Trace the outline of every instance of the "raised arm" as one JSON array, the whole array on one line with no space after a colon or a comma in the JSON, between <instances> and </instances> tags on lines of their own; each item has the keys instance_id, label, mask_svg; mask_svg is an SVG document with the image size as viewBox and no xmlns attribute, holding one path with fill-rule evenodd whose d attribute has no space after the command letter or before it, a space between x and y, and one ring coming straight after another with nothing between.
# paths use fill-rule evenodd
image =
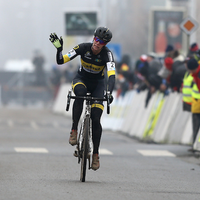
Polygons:
<instances>
[{"instance_id":1,"label":"raised arm","mask_svg":"<svg viewBox=\"0 0 200 200\"><path fill-rule=\"evenodd\" d=\"M64 63L64 59L62 54L63 46L63 40L61 36L60 39L58 37L56 33L51 33L49 40L50 40L57 50L56 58L57 64L62 64Z\"/></svg>"}]
</instances>

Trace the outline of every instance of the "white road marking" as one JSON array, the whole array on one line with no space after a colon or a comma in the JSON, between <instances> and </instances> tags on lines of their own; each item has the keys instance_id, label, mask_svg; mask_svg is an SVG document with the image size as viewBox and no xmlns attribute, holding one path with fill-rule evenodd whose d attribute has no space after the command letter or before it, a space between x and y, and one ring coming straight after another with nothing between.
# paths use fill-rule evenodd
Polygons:
<instances>
[{"instance_id":1,"label":"white road marking","mask_svg":"<svg viewBox=\"0 0 200 200\"><path fill-rule=\"evenodd\" d=\"M166 150L137 150L137 152L138 152L144 156L163 156L176 157L176 155Z\"/></svg>"},{"instance_id":2,"label":"white road marking","mask_svg":"<svg viewBox=\"0 0 200 200\"><path fill-rule=\"evenodd\" d=\"M37 129L38 129L38 127L35 121L31 121L30 124L32 128Z\"/></svg>"},{"instance_id":3,"label":"white road marking","mask_svg":"<svg viewBox=\"0 0 200 200\"><path fill-rule=\"evenodd\" d=\"M106 149L99 149L99 154L102 155L112 155L114 154L110 151Z\"/></svg>"},{"instance_id":4,"label":"white road marking","mask_svg":"<svg viewBox=\"0 0 200 200\"><path fill-rule=\"evenodd\" d=\"M48 153L48 150L44 148L31 148L25 147L27 148L18 147L16 147L14 148L16 152L23 153Z\"/></svg>"},{"instance_id":5,"label":"white road marking","mask_svg":"<svg viewBox=\"0 0 200 200\"><path fill-rule=\"evenodd\" d=\"M38 148L30 147L32 148L28 147L15 147L14 150L19 153L48 153L49 151L45 148ZM100 155L112 155L114 154L110 151L106 149L100 149L99 152Z\"/></svg>"}]
</instances>

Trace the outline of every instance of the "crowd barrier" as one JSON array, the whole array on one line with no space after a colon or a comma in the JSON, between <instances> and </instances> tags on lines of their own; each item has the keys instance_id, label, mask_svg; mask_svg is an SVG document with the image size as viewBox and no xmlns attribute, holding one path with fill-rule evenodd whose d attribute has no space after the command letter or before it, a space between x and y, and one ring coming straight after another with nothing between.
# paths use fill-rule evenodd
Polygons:
<instances>
[{"instance_id":1,"label":"crowd barrier","mask_svg":"<svg viewBox=\"0 0 200 200\"><path fill-rule=\"evenodd\" d=\"M68 92L71 88L71 84L62 84L59 89L59 91L57 95L56 99L53 106L53 112L59 114L61 114L71 117L72 109L72 105L74 100L71 100L70 106L69 109L68 113L66 110L67 100L67 96Z\"/></svg>"},{"instance_id":2,"label":"crowd barrier","mask_svg":"<svg viewBox=\"0 0 200 200\"><path fill-rule=\"evenodd\" d=\"M101 120L103 129L106 130L110 130L120 132L123 134L131 136L143 141L154 142L158 143L179 144L192 145L192 122L191 118L192 114L188 112L182 110L182 94L174 92L169 94L168 96L164 96L163 94L158 92L152 96L148 105L145 109L145 99L148 91L145 91L138 93L135 90L129 91L123 96L116 97L116 91L113 92L114 100L111 106L111 112L108 116L105 109ZM69 112L66 112L66 102L68 90L71 88L71 84L63 84L61 86L53 107L53 112L69 116L71 116L72 102L71 103ZM193 146L195 150L200 150L200 130L196 141Z\"/></svg>"}]
</instances>

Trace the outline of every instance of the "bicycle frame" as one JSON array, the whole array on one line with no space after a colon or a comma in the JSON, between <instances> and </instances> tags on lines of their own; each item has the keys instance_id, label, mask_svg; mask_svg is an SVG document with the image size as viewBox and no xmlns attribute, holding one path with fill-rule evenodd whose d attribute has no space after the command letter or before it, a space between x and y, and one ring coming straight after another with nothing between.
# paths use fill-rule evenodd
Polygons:
<instances>
[{"instance_id":1,"label":"bicycle frame","mask_svg":"<svg viewBox=\"0 0 200 200\"><path fill-rule=\"evenodd\" d=\"M88 155L89 165L89 169L91 168L90 163L90 158L89 160L92 150L92 143L91 126L91 105L89 101L87 100L86 99L85 115L84 113L83 119L81 125L81 127L78 139L78 163L80 163L81 155L81 153L82 149L81 149L84 137L83 135L83 131L86 119L87 118L89 118L89 129L88 140L89 138L88 143L89 141L88 150Z\"/></svg>"},{"instance_id":2,"label":"bicycle frame","mask_svg":"<svg viewBox=\"0 0 200 200\"><path fill-rule=\"evenodd\" d=\"M75 151L76 154L78 158L78 163L82 162L81 163L81 173L80 180L83 182L85 182L86 170L87 162L87 158L89 162L88 169L91 169L90 160L92 149L92 143L91 124L91 102L96 100L103 101L107 101L107 114L111 113L110 112L110 106L109 97L110 93L108 93L106 94L106 98L100 98L92 97L88 92L86 96L73 96L71 95L72 91L70 90L69 90L67 98L67 102L66 111L68 111L69 110L70 102L71 99L82 99L86 101L85 114L83 118L83 123L82 121L80 132L78 137L77 152Z\"/></svg>"}]
</instances>

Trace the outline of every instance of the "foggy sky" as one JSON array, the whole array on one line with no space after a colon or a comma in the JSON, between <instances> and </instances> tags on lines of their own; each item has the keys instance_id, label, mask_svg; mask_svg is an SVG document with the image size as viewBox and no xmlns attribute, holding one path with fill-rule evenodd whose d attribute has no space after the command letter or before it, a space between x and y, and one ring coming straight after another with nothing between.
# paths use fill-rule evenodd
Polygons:
<instances>
[{"instance_id":1,"label":"foggy sky","mask_svg":"<svg viewBox=\"0 0 200 200\"><path fill-rule=\"evenodd\" d=\"M146 51L147 51L148 39L148 20L150 6L165 6L165 0L125 0L121 1L117 0L58 0L60 1L50 0L0 0L0 24L1 28L0 37L0 53L1 57L0 62L0 69L3 68L7 60L20 59L18 60L27 59L32 59L35 50L38 49L44 54L46 61L45 69L50 69L51 65L55 63L55 56L56 50L50 42L49 39L50 32L55 32L59 35L64 35L64 13L70 9L75 10L83 9L92 10L97 10L98 14L98 25L108 26L113 32L113 38L112 42L122 44L122 53L129 54L134 57L137 57ZM92 35L91 38L86 38L92 40ZM80 41L80 40L75 40L75 42Z\"/></svg>"}]
</instances>

